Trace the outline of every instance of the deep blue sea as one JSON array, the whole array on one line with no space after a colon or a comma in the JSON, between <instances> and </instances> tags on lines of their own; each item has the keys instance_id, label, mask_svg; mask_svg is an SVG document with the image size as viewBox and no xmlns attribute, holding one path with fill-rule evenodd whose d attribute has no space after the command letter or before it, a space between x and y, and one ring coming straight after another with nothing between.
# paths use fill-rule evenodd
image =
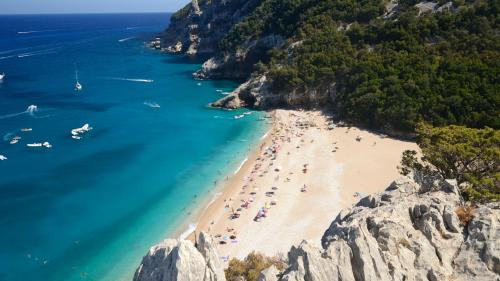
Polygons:
<instances>
[{"instance_id":1,"label":"deep blue sea","mask_svg":"<svg viewBox=\"0 0 500 281\"><path fill-rule=\"evenodd\" d=\"M229 81L195 81L190 76L201 64L183 57L166 55L145 47L145 43L168 25L169 14L37 15L0 16L0 73L5 72L6 76L0 84L0 153L9 159L0 162L0 281L57 280L130 280L142 257L152 245L171 235L180 225L188 223L186 217L214 192L214 181L222 179L237 168L250 148L260 139L266 129L257 111L238 120L233 117L246 111L224 111L207 108L207 104L233 89L237 84ZM77 140L72 138L70 131L87 123L94 129ZM48 141L53 148L29 148L26 144ZM74 91L76 69L84 91ZM15 136L22 137L17 144L9 144ZM33 128L24 133L21 128Z\"/></svg>"}]
</instances>

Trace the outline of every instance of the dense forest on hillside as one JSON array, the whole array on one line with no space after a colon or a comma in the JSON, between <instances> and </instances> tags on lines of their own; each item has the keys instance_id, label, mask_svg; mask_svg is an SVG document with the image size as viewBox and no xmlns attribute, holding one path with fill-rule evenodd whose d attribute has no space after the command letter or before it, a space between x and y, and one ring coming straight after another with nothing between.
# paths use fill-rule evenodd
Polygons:
<instances>
[{"instance_id":1,"label":"dense forest on hillside","mask_svg":"<svg viewBox=\"0 0 500 281\"><path fill-rule=\"evenodd\" d=\"M392 13L387 12L387 1L379 0L263 0L261 5L247 18L235 26L220 43L220 50L227 51L237 49L246 42L268 34L279 34L288 39L288 45L279 50L271 50L255 70L267 74L275 91L304 90L335 83L337 92L332 106L341 117L373 127L411 132L419 121L425 121L437 126L456 124L479 128L487 126L500 129L500 55L499 16L500 2L495 0L455 1L447 5L443 0L436 6L444 8L422 12L414 6L418 1L402 0Z\"/></svg>"}]
</instances>

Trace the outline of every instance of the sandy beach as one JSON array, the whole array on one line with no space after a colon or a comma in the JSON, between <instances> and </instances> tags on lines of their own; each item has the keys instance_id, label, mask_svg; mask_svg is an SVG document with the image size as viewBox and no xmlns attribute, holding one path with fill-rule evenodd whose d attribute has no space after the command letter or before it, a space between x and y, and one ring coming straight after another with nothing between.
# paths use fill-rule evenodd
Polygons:
<instances>
[{"instance_id":1,"label":"sandy beach","mask_svg":"<svg viewBox=\"0 0 500 281\"><path fill-rule=\"evenodd\" d=\"M320 111L275 110L269 114L273 121L270 129L255 152L250 154L246 161L234 175L229 175L223 186L220 196L209 205L199 216L196 232L205 231L216 237L221 258L227 260L233 257L243 258L249 253L254 250L270 255L286 254L291 245L297 244L306 239L319 246L321 236L341 209L351 206L361 197L384 190L398 175L397 168L403 151L407 149L418 149L415 143L393 139L353 127L342 127L334 125L325 114Z\"/></svg>"}]
</instances>

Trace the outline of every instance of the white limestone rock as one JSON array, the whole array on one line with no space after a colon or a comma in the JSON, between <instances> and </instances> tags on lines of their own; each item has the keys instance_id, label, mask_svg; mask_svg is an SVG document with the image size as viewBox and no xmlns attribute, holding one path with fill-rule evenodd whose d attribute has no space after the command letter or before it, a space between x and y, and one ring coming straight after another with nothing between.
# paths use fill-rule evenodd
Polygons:
<instances>
[{"instance_id":1,"label":"white limestone rock","mask_svg":"<svg viewBox=\"0 0 500 281\"><path fill-rule=\"evenodd\" d=\"M159 244L152 247L137 270L134 277L133 281L225 281L225 278L222 266L218 260L218 256L212 240L202 233L199 240L198 249L189 241L181 241L170 239L166 240Z\"/></svg>"}]
</instances>

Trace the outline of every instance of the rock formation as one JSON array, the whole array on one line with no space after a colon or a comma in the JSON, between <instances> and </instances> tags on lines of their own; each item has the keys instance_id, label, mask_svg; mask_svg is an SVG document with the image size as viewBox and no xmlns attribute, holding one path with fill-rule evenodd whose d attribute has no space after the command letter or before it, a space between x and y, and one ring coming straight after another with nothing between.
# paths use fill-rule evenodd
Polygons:
<instances>
[{"instance_id":1,"label":"rock formation","mask_svg":"<svg viewBox=\"0 0 500 281\"><path fill-rule=\"evenodd\" d=\"M213 54L217 52L219 40L230 30L232 26L240 21L247 15L254 10L261 0L213 0L209 1L193 0L191 2L171 17L171 22L162 39L162 45L166 51L173 53L185 53L189 55L204 54Z\"/></svg>"},{"instance_id":2,"label":"rock formation","mask_svg":"<svg viewBox=\"0 0 500 281\"><path fill-rule=\"evenodd\" d=\"M392 280L500 280L500 231L498 227L500 220L500 207L498 203L480 206L475 211L474 216L465 228L461 223L455 211L462 206L456 182L416 177L414 179L402 178L396 181L383 193L363 198L354 208L342 211L333 222L322 238L322 248L318 249L305 242L289 251L289 267L280 280L327 281Z\"/></svg>"},{"instance_id":3,"label":"rock formation","mask_svg":"<svg viewBox=\"0 0 500 281\"><path fill-rule=\"evenodd\" d=\"M410 281L427 280L435 281L448 280L469 281L500 280L500 203L494 203L478 206L474 210L472 219L468 222L461 221L456 212L459 208L463 207L456 182L432 177L416 176L397 179L382 193L365 197L351 209L341 211L322 237L322 248L317 248L304 240L300 245L292 247L288 254L288 268L280 274L274 266L261 272L258 281L351 281L406 280ZM136 272L135 281L225 280L221 264L211 238L202 232L198 240L196 249L191 242L184 241L167 240L151 249Z\"/></svg>"},{"instance_id":4,"label":"rock formation","mask_svg":"<svg viewBox=\"0 0 500 281\"><path fill-rule=\"evenodd\" d=\"M144 258L138 269L137 268L133 281L225 281L224 272L214 245L213 239L202 232L199 236L196 247L189 241L180 241L172 239L166 240L159 244L152 247Z\"/></svg>"}]
</instances>

